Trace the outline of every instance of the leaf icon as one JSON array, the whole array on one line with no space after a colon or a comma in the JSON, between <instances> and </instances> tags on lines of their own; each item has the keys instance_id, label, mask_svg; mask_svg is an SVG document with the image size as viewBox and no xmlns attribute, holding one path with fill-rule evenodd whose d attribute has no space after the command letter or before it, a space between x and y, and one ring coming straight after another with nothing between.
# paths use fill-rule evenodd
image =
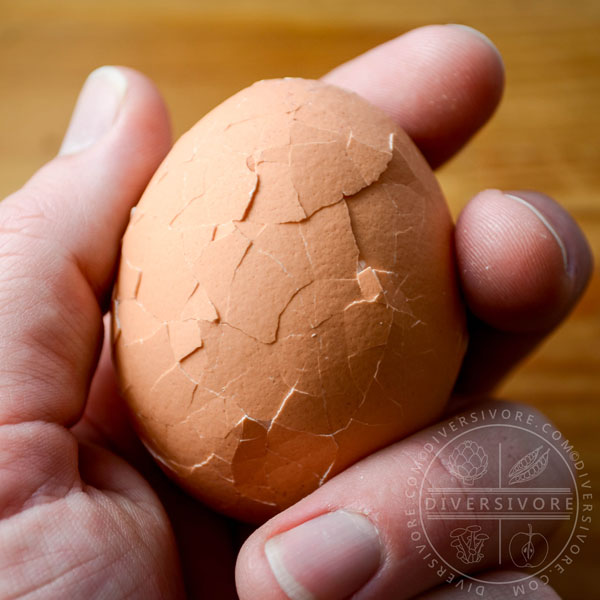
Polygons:
<instances>
[{"instance_id":1,"label":"leaf icon","mask_svg":"<svg viewBox=\"0 0 600 600\"><path fill-rule=\"evenodd\" d=\"M524 456L513 465L509 472L509 479L520 473L528 469L531 465L537 459L542 446L539 446L534 450Z\"/></svg>"},{"instance_id":2,"label":"leaf icon","mask_svg":"<svg viewBox=\"0 0 600 600\"><path fill-rule=\"evenodd\" d=\"M541 446L521 459L512 467L509 473L509 485L530 481L538 477L546 468L548 464L548 459L550 448L540 455ZM533 459L527 458L531 456L535 457ZM521 468L516 469L517 465Z\"/></svg>"}]
</instances>

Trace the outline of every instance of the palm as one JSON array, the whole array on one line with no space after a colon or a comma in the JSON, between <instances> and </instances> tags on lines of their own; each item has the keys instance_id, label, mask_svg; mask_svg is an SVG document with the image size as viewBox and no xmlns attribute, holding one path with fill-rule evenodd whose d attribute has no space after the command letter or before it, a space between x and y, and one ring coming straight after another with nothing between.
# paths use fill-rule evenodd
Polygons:
<instances>
[{"instance_id":1,"label":"palm","mask_svg":"<svg viewBox=\"0 0 600 600\"><path fill-rule=\"evenodd\" d=\"M135 518L128 517L126 521L131 530L127 539L134 550L143 531L143 540L152 534L147 546L165 549L165 553L157 556L151 552L135 565L142 578L152 564L152 571L158 574L167 570L172 582L180 580L177 562L181 563L185 588L191 597L236 598L233 575L236 555L242 540L244 527L213 512L178 489L161 471L147 453L133 431L125 413L125 405L118 393L115 376L107 345L105 345L83 418L72 430L77 438L111 450L99 454L91 468L95 471L109 473L103 489L112 490L118 480L122 498L131 512L121 514L124 518L131 513ZM154 516L153 523L143 518L149 506ZM113 464L119 464L119 469L106 468ZM175 546L170 531L171 525L175 536ZM124 482L128 493L121 491Z\"/></svg>"},{"instance_id":2,"label":"palm","mask_svg":"<svg viewBox=\"0 0 600 600\"><path fill-rule=\"evenodd\" d=\"M12 438L11 443L4 439L3 448L12 447L18 457L11 465L2 464L3 491L8 502L3 503L3 519L0 525L0 552L3 564L11 564L15 572L3 582L20 582L17 595L36 590L32 597L85 597L99 594L108 598L129 594L135 589L171 598L181 586L175 549L170 528L162 507L143 478L124 462L105 450L78 441L67 429L48 423L29 423L16 426L3 434ZM36 545L24 547L20 541L36 539ZM1 596L7 597L10 589L5 589ZM43 440L43 447L37 440Z\"/></svg>"}]
</instances>

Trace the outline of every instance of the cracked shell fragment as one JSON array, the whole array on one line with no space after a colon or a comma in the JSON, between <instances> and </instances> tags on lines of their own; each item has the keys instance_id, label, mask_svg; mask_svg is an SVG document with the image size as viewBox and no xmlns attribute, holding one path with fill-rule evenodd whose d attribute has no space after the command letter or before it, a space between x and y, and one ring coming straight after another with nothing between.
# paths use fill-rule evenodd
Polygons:
<instances>
[{"instance_id":1,"label":"cracked shell fragment","mask_svg":"<svg viewBox=\"0 0 600 600\"><path fill-rule=\"evenodd\" d=\"M297 501L360 458L430 423L440 415L452 389L466 346L465 320L454 274L451 217L432 172L410 139L382 112L354 94L314 80L284 79L261 81L231 97L203 118L175 144L147 187L125 233L113 305L113 349L120 385L139 436L164 470L186 490L215 509L243 520L260 522Z\"/></svg>"}]
</instances>

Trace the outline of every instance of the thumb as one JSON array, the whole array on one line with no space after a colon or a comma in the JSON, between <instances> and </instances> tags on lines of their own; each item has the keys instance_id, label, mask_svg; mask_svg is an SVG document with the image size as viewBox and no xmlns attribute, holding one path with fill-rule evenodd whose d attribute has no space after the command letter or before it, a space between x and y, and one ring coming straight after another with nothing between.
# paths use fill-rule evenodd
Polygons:
<instances>
[{"instance_id":1,"label":"thumb","mask_svg":"<svg viewBox=\"0 0 600 600\"><path fill-rule=\"evenodd\" d=\"M0 384L6 393L0 403L0 424L42 419L71 425L81 413L102 337L102 305L108 297L121 237L127 224L130 211L170 146L170 127L165 107L155 86L140 73L123 67L100 67L88 77L79 97L59 155L43 167L19 190L0 203Z\"/></svg>"}]
</instances>

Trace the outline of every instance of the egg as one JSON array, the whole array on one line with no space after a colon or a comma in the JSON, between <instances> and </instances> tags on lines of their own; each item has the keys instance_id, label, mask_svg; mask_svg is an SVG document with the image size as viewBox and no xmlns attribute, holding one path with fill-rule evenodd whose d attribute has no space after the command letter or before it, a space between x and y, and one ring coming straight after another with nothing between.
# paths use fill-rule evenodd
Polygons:
<instances>
[{"instance_id":1,"label":"egg","mask_svg":"<svg viewBox=\"0 0 600 600\"><path fill-rule=\"evenodd\" d=\"M385 113L353 93L318 81L288 78L258 82L217 106L178 140L151 180L133 213L125 233L112 307L112 344L120 386L139 436L166 473L191 494L218 511L245 521L260 522L285 509L361 458L425 426L439 417L451 393L466 347L465 315L457 287L453 254L453 223L433 173L411 140Z\"/></svg>"}]
</instances>

